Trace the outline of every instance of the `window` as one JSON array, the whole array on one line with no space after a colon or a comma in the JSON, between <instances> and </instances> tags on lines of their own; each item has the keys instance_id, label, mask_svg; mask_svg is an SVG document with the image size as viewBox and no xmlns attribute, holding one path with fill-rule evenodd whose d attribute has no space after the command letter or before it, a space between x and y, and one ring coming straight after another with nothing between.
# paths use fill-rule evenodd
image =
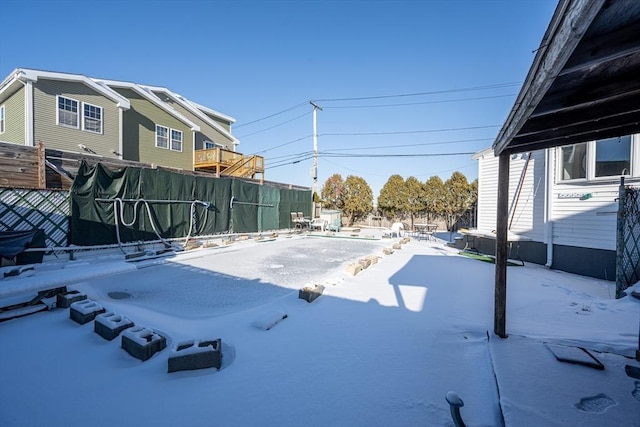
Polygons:
<instances>
[{"instance_id":1,"label":"window","mask_svg":"<svg viewBox=\"0 0 640 427\"><path fill-rule=\"evenodd\" d=\"M168 141L169 129L166 127L158 125L156 125L156 144L155 142L156 147L168 149L169 148Z\"/></svg>"},{"instance_id":2,"label":"window","mask_svg":"<svg viewBox=\"0 0 640 427\"><path fill-rule=\"evenodd\" d=\"M626 136L595 141L595 177L629 175L631 170L631 135Z\"/></svg>"},{"instance_id":3,"label":"window","mask_svg":"<svg viewBox=\"0 0 640 427\"><path fill-rule=\"evenodd\" d=\"M204 143L204 149L209 149L220 148L224 149L227 147L223 144L222 144L208 140L205 140Z\"/></svg>"},{"instance_id":4,"label":"window","mask_svg":"<svg viewBox=\"0 0 640 427\"><path fill-rule=\"evenodd\" d=\"M57 108L58 112L57 119L57 123L60 125L67 126L75 128L79 128L79 121L78 112L79 102L75 100L66 97L58 96L57 99Z\"/></svg>"},{"instance_id":5,"label":"window","mask_svg":"<svg viewBox=\"0 0 640 427\"><path fill-rule=\"evenodd\" d=\"M98 133L102 133L102 109L101 107L90 105L92 104L83 103L84 110L83 119L83 129L87 131Z\"/></svg>"},{"instance_id":6,"label":"window","mask_svg":"<svg viewBox=\"0 0 640 427\"><path fill-rule=\"evenodd\" d=\"M640 151L635 146L640 143L640 138L636 135L628 135L624 136L598 140L559 147L559 157L560 181L577 180L596 180L600 178L627 176L638 176L638 155Z\"/></svg>"},{"instance_id":7,"label":"window","mask_svg":"<svg viewBox=\"0 0 640 427\"><path fill-rule=\"evenodd\" d=\"M183 136L182 132L177 130L171 129L171 150L178 151L182 151L182 140Z\"/></svg>"},{"instance_id":8,"label":"window","mask_svg":"<svg viewBox=\"0 0 640 427\"><path fill-rule=\"evenodd\" d=\"M565 180L586 179L586 160L587 144L585 143L572 144L574 145L560 147L561 155L561 179Z\"/></svg>"},{"instance_id":9,"label":"window","mask_svg":"<svg viewBox=\"0 0 640 427\"><path fill-rule=\"evenodd\" d=\"M5 106L3 105L1 106L0 107L0 134L4 133L5 131Z\"/></svg>"}]
</instances>

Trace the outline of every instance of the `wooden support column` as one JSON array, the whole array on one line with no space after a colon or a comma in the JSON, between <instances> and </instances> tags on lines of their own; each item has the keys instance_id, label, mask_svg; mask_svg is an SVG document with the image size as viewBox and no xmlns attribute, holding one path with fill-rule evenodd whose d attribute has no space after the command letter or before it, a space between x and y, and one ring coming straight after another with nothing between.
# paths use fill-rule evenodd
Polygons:
<instances>
[{"instance_id":1,"label":"wooden support column","mask_svg":"<svg viewBox=\"0 0 640 427\"><path fill-rule=\"evenodd\" d=\"M504 153L499 156L498 192L497 203L496 240L495 287L494 324L494 333L502 338L507 338L506 327L506 287L507 277L508 217L509 178L510 154Z\"/></svg>"},{"instance_id":2,"label":"wooden support column","mask_svg":"<svg viewBox=\"0 0 640 427\"><path fill-rule=\"evenodd\" d=\"M45 147L43 143L39 142L37 146L37 159L38 181L38 189L46 189L46 158Z\"/></svg>"}]
</instances>

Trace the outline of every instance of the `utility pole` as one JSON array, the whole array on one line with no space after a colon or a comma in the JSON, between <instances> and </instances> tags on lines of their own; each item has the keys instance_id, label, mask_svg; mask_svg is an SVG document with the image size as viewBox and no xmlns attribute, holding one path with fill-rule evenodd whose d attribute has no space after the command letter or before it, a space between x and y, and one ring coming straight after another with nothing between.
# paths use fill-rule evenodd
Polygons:
<instances>
[{"instance_id":1,"label":"utility pole","mask_svg":"<svg viewBox=\"0 0 640 427\"><path fill-rule=\"evenodd\" d=\"M313 180L313 195L317 194L317 179L318 175L317 171L318 167L318 153L317 130L317 121L316 114L318 109L322 111L321 107L312 101L309 102L313 107L313 151L314 155L313 160L313 167L311 173ZM315 208L315 200L314 202L314 210Z\"/></svg>"}]
</instances>

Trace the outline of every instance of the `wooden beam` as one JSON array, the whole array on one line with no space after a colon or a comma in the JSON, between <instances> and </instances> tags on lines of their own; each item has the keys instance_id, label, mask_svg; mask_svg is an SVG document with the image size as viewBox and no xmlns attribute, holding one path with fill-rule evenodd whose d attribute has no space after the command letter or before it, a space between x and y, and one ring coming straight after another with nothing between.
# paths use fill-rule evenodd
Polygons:
<instances>
[{"instance_id":1,"label":"wooden beam","mask_svg":"<svg viewBox=\"0 0 640 427\"><path fill-rule=\"evenodd\" d=\"M39 141L37 148L37 159L38 181L38 189L46 189L46 166L45 147L43 143Z\"/></svg>"},{"instance_id":2,"label":"wooden beam","mask_svg":"<svg viewBox=\"0 0 640 427\"><path fill-rule=\"evenodd\" d=\"M606 0L562 0L559 4L543 39L543 46L539 49L515 104L497 138L493 145L495 155L500 155L510 144L512 139L527 121L531 113L535 110L578 45L582 37L587 31L604 4Z\"/></svg>"},{"instance_id":3,"label":"wooden beam","mask_svg":"<svg viewBox=\"0 0 640 427\"><path fill-rule=\"evenodd\" d=\"M495 278L494 333L502 338L507 338L506 327L506 298L507 262L507 257L508 209L509 187L509 178L510 156L507 154L500 154L499 159L498 189L497 208L496 233L496 249Z\"/></svg>"}]
</instances>

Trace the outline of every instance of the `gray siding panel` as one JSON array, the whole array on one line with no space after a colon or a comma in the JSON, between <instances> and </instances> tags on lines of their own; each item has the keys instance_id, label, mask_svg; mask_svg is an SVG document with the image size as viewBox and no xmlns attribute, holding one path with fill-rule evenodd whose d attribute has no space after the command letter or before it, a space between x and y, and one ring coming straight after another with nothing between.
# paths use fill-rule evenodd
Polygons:
<instances>
[{"instance_id":1,"label":"gray siding panel","mask_svg":"<svg viewBox=\"0 0 640 427\"><path fill-rule=\"evenodd\" d=\"M77 144L83 144L99 155L107 157L115 157L112 151L117 151L119 147L119 110L115 103L97 92L81 83L40 79L34 86L34 139L36 143L42 142L49 148L71 151L81 151ZM57 125L57 95L59 95L96 106L102 107L103 132L99 134L82 130L82 126L78 129ZM82 121L82 105L79 105L79 116Z\"/></svg>"},{"instance_id":2,"label":"gray siding panel","mask_svg":"<svg viewBox=\"0 0 640 427\"><path fill-rule=\"evenodd\" d=\"M7 98L3 104L0 104L5 106L5 132L0 135L0 141L15 143L23 145L25 144L25 88L23 87Z\"/></svg>"},{"instance_id":3,"label":"gray siding panel","mask_svg":"<svg viewBox=\"0 0 640 427\"><path fill-rule=\"evenodd\" d=\"M112 87L131 102L131 108L123 113L124 136L123 143L124 159L193 171L193 132L190 127L175 117L130 89ZM155 124L182 131L183 135L183 152L155 147Z\"/></svg>"},{"instance_id":4,"label":"gray siding panel","mask_svg":"<svg viewBox=\"0 0 640 427\"><path fill-rule=\"evenodd\" d=\"M169 98L165 102L200 127L200 132L196 132L196 140L195 149L204 149L204 140L215 142L224 145L229 150L233 150L233 145L229 138L224 135L212 126L178 103ZM156 93L156 95L163 97L162 93Z\"/></svg>"}]
</instances>

